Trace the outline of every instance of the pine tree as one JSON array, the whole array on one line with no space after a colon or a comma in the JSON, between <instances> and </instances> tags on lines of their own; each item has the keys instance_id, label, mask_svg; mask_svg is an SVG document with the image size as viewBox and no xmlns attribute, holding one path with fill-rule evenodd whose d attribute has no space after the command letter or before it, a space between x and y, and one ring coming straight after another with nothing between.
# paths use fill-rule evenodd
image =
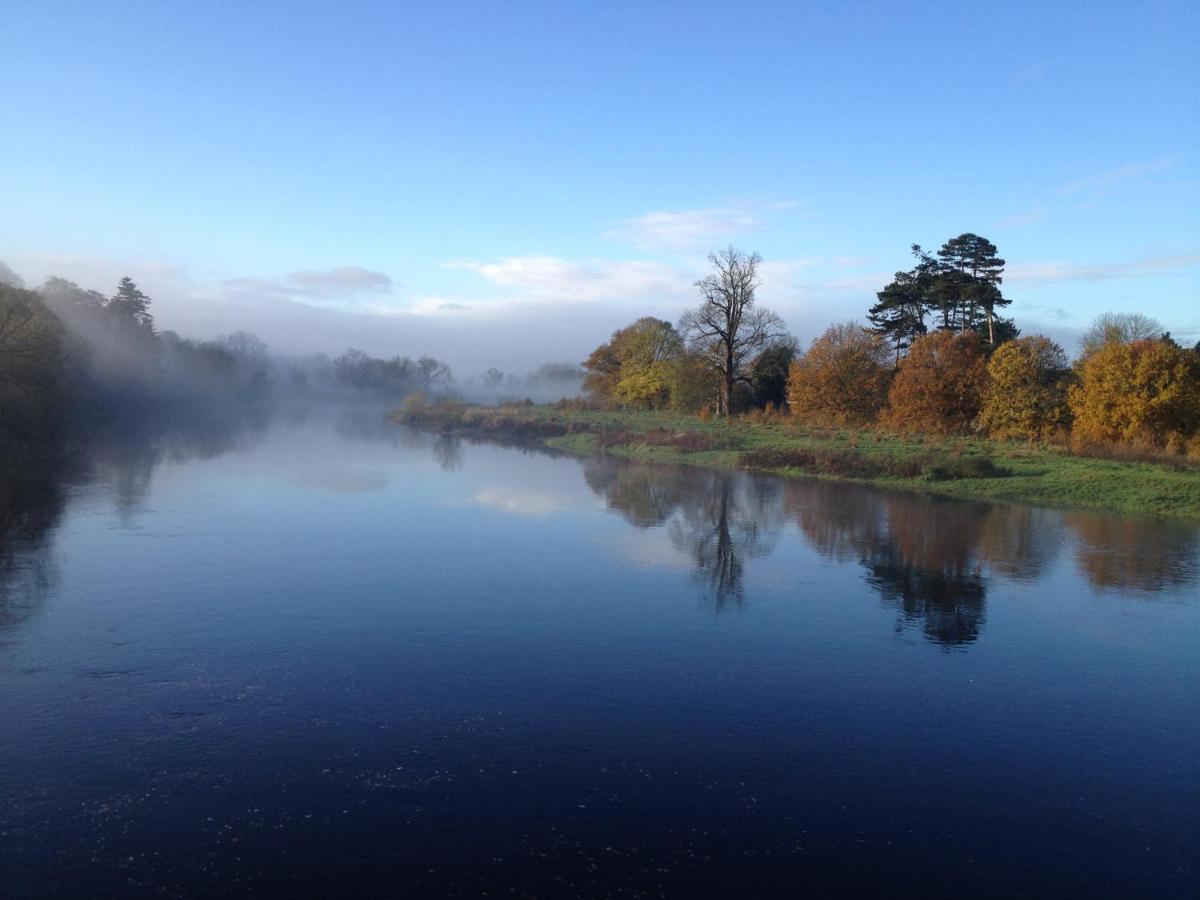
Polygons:
<instances>
[{"instance_id":1,"label":"pine tree","mask_svg":"<svg viewBox=\"0 0 1200 900\"><path fill-rule=\"evenodd\" d=\"M927 332L925 319L931 305L931 290L934 284L936 261L923 252L919 245L913 244L911 250L919 262L911 271L895 273L895 279L877 294L878 302L868 310L867 318L871 323L873 332L884 337L893 347L897 365L902 354L916 338Z\"/></svg>"},{"instance_id":2,"label":"pine tree","mask_svg":"<svg viewBox=\"0 0 1200 900\"><path fill-rule=\"evenodd\" d=\"M999 290L1005 261L997 256L997 247L986 239L973 233L965 233L947 241L937 253L942 268L940 290L943 303L944 319L943 327L956 327L959 332L978 329L982 319L986 320L988 344L995 345L995 310L1010 303Z\"/></svg>"},{"instance_id":3,"label":"pine tree","mask_svg":"<svg viewBox=\"0 0 1200 900\"><path fill-rule=\"evenodd\" d=\"M143 329L153 333L153 317L149 310L151 299L141 291L130 277L124 276L119 283L116 294L110 299L105 308L112 319L121 324Z\"/></svg>"}]
</instances>

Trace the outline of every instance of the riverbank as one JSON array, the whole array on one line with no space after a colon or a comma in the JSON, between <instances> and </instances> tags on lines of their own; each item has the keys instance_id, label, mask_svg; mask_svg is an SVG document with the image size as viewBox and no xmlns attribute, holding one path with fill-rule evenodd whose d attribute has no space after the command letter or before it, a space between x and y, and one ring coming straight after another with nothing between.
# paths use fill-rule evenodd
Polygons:
<instances>
[{"instance_id":1,"label":"riverbank","mask_svg":"<svg viewBox=\"0 0 1200 900\"><path fill-rule=\"evenodd\" d=\"M1122 514L1200 519L1200 466L1183 461L1139 462L1078 456L1056 446L968 438L904 434L875 429L828 429L809 426L783 415L703 421L694 416L666 412L595 410L564 404L490 407L442 403L409 405L394 414L396 421L420 428L472 438L532 442L579 455L603 453L649 461L762 471L781 475L842 479L970 498L1061 507L1105 510Z\"/></svg>"}]
</instances>

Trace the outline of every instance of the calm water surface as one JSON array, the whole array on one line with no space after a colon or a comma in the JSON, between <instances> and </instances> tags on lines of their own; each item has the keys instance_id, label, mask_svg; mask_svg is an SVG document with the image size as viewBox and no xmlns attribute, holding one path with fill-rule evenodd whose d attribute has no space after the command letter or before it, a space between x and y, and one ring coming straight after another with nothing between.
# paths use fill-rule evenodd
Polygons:
<instances>
[{"instance_id":1,"label":"calm water surface","mask_svg":"<svg viewBox=\"0 0 1200 900\"><path fill-rule=\"evenodd\" d=\"M314 412L245 430L99 439L85 452L0 492L0 893L6 896L272 893L625 895L850 893L1198 895L1200 888L1200 540L1193 526L945 500L852 486L570 458L414 435L369 414Z\"/></svg>"}]
</instances>

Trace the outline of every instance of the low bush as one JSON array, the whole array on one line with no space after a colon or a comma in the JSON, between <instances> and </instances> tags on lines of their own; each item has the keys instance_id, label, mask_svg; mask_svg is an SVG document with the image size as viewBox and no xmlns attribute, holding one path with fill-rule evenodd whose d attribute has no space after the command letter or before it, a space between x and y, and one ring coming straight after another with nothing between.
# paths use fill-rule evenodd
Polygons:
<instances>
[{"instance_id":1,"label":"low bush","mask_svg":"<svg viewBox=\"0 0 1200 900\"><path fill-rule=\"evenodd\" d=\"M915 456L871 458L851 450L834 448L784 450L766 449L751 451L741 454L740 461L744 467L755 469L796 469L811 474L852 478L892 477L909 479L920 478L931 481L1002 477L1009 474L989 458L976 456L946 457L923 454Z\"/></svg>"},{"instance_id":2,"label":"low bush","mask_svg":"<svg viewBox=\"0 0 1200 900\"><path fill-rule=\"evenodd\" d=\"M623 429L609 429L597 433L596 445L601 448L609 448L617 446L666 446L678 448L681 452L688 453L718 449L718 441L714 438L699 432L689 431L675 432L659 428L640 432Z\"/></svg>"}]
</instances>

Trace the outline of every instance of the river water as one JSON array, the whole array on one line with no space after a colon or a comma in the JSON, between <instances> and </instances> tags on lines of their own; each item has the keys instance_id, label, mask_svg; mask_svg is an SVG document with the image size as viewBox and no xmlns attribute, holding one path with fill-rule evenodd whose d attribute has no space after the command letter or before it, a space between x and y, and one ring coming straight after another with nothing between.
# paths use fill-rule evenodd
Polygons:
<instances>
[{"instance_id":1,"label":"river water","mask_svg":"<svg viewBox=\"0 0 1200 900\"><path fill-rule=\"evenodd\" d=\"M233 428L106 436L9 484L0 496L0 890L3 896L263 894L663 895L840 893L1197 895L1200 891L1200 532L1192 525L958 501L849 485L570 457L424 436L387 423L378 413L316 409Z\"/></svg>"}]
</instances>

